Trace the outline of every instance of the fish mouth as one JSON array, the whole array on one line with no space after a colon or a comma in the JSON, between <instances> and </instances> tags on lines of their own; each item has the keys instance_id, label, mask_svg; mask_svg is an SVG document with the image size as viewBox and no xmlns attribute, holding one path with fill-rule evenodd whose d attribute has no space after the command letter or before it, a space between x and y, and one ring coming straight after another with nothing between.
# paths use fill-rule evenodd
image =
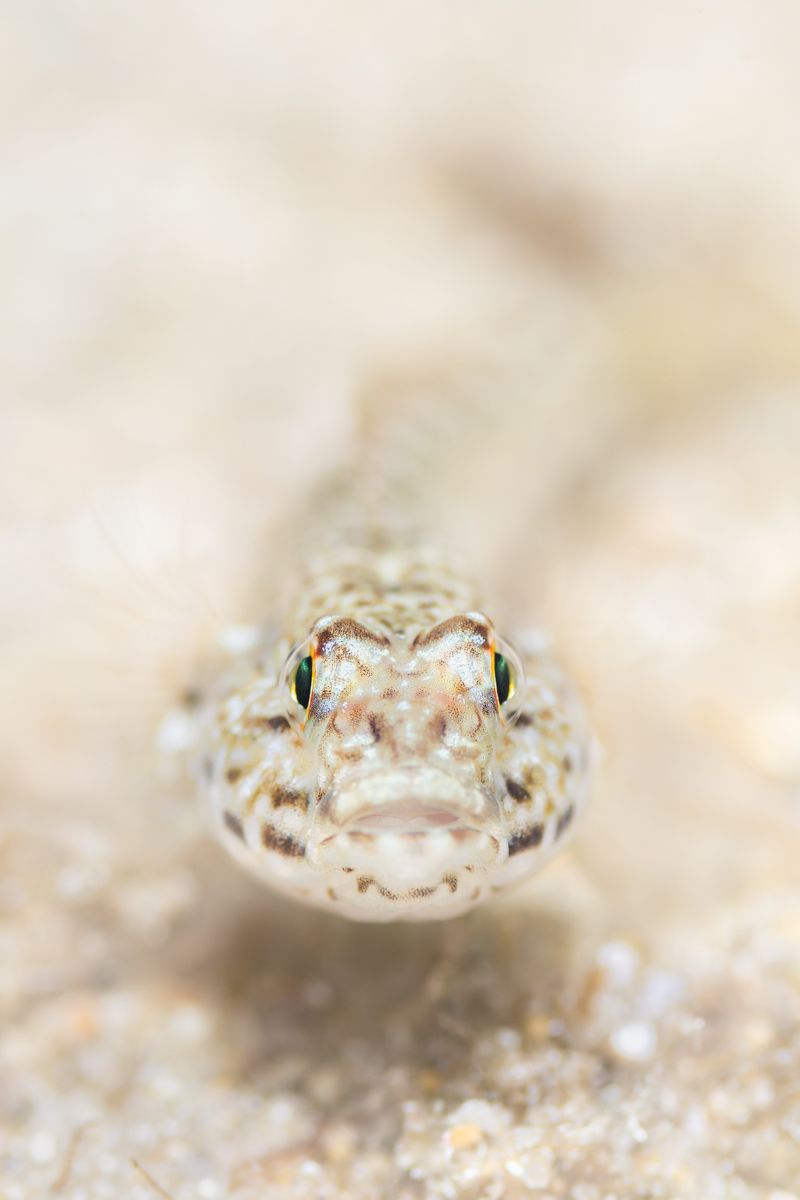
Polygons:
<instances>
[{"instance_id":1,"label":"fish mouth","mask_svg":"<svg viewBox=\"0 0 800 1200\"><path fill-rule=\"evenodd\" d=\"M311 863L325 870L365 872L380 877L389 887L402 889L429 886L448 872L469 869L485 870L507 857L507 841L499 831L499 807L492 797L477 789L467 788L451 775L435 769L415 768L397 772L373 773L355 780L319 807L306 853Z\"/></svg>"},{"instance_id":2,"label":"fish mouth","mask_svg":"<svg viewBox=\"0 0 800 1200\"><path fill-rule=\"evenodd\" d=\"M380 834L386 832L413 835L446 830L451 833L473 830L461 811L434 803L427 804L412 797L405 800L370 809L352 818L345 827L347 831Z\"/></svg>"}]
</instances>

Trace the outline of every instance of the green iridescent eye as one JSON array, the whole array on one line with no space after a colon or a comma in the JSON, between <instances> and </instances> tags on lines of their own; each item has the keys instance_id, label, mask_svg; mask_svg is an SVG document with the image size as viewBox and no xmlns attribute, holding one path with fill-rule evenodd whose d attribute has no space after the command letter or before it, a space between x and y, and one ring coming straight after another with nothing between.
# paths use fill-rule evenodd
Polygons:
<instances>
[{"instance_id":1,"label":"green iridescent eye","mask_svg":"<svg viewBox=\"0 0 800 1200\"><path fill-rule=\"evenodd\" d=\"M293 697L302 708L307 709L310 702L313 679L313 657L309 655L301 660L296 669L292 686Z\"/></svg>"},{"instance_id":2,"label":"green iridescent eye","mask_svg":"<svg viewBox=\"0 0 800 1200\"><path fill-rule=\"evenodd\" d=\"M494 678L498 701L501 706L508 700L515 690L515 684L512 669L507 659L501 653L494 653Z\"/></svg>"}]
</instances>

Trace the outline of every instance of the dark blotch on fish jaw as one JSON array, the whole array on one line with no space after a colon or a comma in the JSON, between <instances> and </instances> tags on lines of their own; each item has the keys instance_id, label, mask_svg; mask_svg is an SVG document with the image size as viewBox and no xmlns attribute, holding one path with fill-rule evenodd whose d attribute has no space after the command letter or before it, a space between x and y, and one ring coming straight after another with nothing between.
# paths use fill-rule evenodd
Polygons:
<instances>
[{"instance_id":1,"label":"dark blotch on fish jaw","mask_svg":"<svg viewBox=\"0 0 800 1200\"><path fill-rule=\"evenodd\" d=\"M264 846L268 849L288 857L305 857L305 847L289 835L281 833L268 825L264 825L261 831L261 839Z\"/></svg>"},{"instance_id":2,"label":"dark blotch on fish jaw","mask_svg":"<svg viewBox=\"0 0 800 1200\"><path fill-rule=\"evenodd\" d=\"M530 799L530 794L525 786L517 780L507 776L505 779L506 788L509 795L515 800L519 802Z\"/></svg>"},{"instance_id":3,"label":"dark blotch on fish jaw","mask_svg":"<svg viewBox=\"0 0 800 1200\"><path fill-rule=\"evenodd\" d=\"M544 834L544 827L540 824L536 824L529 829L515 835L509 840L508 849L509 858L524 850L538 846L542 841Z\"/></svg>"}]
</instances>

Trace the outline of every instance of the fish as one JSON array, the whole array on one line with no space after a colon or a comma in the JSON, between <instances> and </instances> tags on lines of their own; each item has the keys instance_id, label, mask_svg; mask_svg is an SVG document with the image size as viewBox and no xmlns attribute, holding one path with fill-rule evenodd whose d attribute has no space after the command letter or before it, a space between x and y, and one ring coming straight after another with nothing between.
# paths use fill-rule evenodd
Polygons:
<instances>
[{"instance_id":1,"label":"fish","mask_svg":"<svg viewBox=\"0 0 800 1200\"><path fill-rule=\"evenodd\" d=\"M305 542L277 611L241 638L204 698L198 776L213 830L231 856L264 883L288 896L353 920L370 922L443 920L460 915L539 871L565 845L586 805L591 754L584 709L576 690L540 634L502 629L474 579L415 522L398 519L398 472L386 470L385 456L360 455L371 466L345 471L309 505L322 536ZM399 440L389 432L390 454Z\"/></svg>"}]
</instances>

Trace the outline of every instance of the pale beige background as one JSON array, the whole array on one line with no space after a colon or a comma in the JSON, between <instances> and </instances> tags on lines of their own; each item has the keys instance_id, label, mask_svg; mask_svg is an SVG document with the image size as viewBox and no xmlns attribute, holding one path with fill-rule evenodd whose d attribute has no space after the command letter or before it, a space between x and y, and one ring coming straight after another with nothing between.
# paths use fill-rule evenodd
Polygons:
<instances>
[{"instance_id":1,"label":"pale beige background","mask_svg":"<svg viewBox=\"0 0 800 1200\"><path fill-rule=\"evenodd\" d=\"M230 1198L358 1197L788 1200L800 1194L800 393L800 11L794 3L304 3L39 3L0 5L0 368L2 372L0 460L0 803L0 1196ZM447 926L370 930L291 908L247 882L204 836L186 783L156 747L162 718L226 624L251 618L283 567L274 532L352 441L352 401L373 378L419 372L440 390L446 411L474 389L497 405L496 432L482 451L445 431L432 513L518 619L548 625L586 694L602 752L594 805L572 852L505 906Z\"/></svg>"}]
</instances>

